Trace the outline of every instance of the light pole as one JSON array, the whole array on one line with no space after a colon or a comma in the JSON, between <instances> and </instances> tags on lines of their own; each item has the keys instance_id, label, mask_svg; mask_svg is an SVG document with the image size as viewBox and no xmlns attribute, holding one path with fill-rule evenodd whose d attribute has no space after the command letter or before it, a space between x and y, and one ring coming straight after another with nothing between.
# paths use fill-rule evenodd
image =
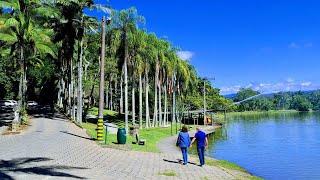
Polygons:
<instances>
[{"instance_id":1,"label":"light pole","mask_svg":"<svg viewBox=\"0 0 320 180\"><path fill-rule=\"evenodd\" d=\"M105 54L105 31L106 27L105 26L106 19L105 16L103 16L101 24L102 28L101 30L102 32L101 47L100 66L100 75L99 94L99 108L98 113L97 132L97 140L99 141L103 141L103 119L104 101L104 72ZM107 20L107 24L108 24L112 21L111 20L109 17Z\"/></svg>"}]
</instances>

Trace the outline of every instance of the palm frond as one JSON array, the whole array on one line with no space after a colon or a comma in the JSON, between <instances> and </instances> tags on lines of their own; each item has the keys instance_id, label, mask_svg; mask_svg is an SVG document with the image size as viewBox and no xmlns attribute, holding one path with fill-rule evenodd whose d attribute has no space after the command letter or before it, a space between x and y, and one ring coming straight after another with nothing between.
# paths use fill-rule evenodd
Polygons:
<instances>
[{"instance_id":1,"label":"palm frond","mask_svg":"<svg viewBox=\"0 0 320 180\"><path fill-rule=\"evenodd\" d=\"M19 23L15 18L11 17L12 18L7 19L4 24L5 26L10 27L16 27L20 24Z\"/></svg>"},{"instance_id":2,"label":"palm frond","mask_svg":"<svg viewBox=\"0 0 320 180\"><path fill-rule=\"evenodd\" d=\"M45 44L40 43L36 43L35 46L37 50L38 50L41 55L49 54L54 57L55 57L55 54L51 47Z\"/></svg>"},{"instance_id":3,"label":"palm frond","mask_svg":"<svg viewBox=\"0 0 320 180\"><path fill-rule=\"evenodd\" d=\"M0 33L0 40L5 42L11 44L15 43L17 41L17 37L15 35L11 34L4 33Z\"/></svg>"},{"instance_id":4,"label":"palm frond","mask_svg":"<svg viewBox=\"0 0 320 180\"><path fill-rule=\"evenodd\" d=\"M34 13L43 17L52 18L57 17L59 16L58 11L55 11L57 10L52 8L45 6L47 7L42 6L41 7L35 8L33 11Z\"/></svg>"},{"instance_id":5,"label":"palm frond","mask_svg":"<svg viewBox=\"0 0 320 180\"><path fill-rule=\"evenodd\" d=\"M0 2L0 7L6 9L19 9L19 2L16 0L11 0L7 1L3 0L1 1Z\"/></svg>"}]
</instances>

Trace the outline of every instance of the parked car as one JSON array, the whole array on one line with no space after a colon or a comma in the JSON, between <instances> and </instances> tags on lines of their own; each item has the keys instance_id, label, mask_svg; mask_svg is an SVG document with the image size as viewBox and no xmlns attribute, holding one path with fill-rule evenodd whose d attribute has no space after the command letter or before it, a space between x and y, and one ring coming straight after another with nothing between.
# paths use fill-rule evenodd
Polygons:
<instances>
[{"instance_id":1,"label":"parked car","mask_svg":"<svg viewBox=\"0 0 320 180\"><path fill-rule=\"evenodd\" d=\"M27 104L27 106L31 106L30 107L34 106L38 106L38 103L35 101L28 101Z\"/></svg>"},{"instance_id":2,"label":"parked car","mask_svg":"<svg viewBox=\"0 0 320 180\"><path fill-rule=\"evenodd\" d=\"M13 111L17 106L17 102L13 100L0 100L0 110L3 111Z\"/></svg>"},{"instance_id":3,"label":"parked car","mask_svg":"<svg viewBox=\"0 0 320 180\"><path fill-rule=\"evenodd\" d=\"M18 102L14 100L8 100L11 101L16 107L18 104Z\"/></svg>"},{"instance_id":4,"label":"parked car","mask_svg":"<svg viewBox=\"0 0 320 180\"><path fill-rule=\"evenodd\" d=\"M7 106L12 107L16 105L15 101L11 100L0 100L0 106L5 106L9 107Z\"/></svg>"}]
</instances>

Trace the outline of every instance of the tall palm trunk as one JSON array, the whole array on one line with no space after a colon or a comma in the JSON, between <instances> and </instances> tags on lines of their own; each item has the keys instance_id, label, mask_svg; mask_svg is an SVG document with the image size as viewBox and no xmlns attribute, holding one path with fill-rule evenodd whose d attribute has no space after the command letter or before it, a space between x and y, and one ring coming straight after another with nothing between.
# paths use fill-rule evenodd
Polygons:
<instances>
[{"instance_id":1,"label":"tall palm trunk","mask_svg":"<svg viewBox=\"0 0 320 180\"><path fill-rule=\"evenodd\" d=\"M148 82L149 84L148 80L149 82L148 76L148 72L146 69L145 74L145 98L146 114L146 128L149 128L150 124L149 105L149 86Z\"/></svg>"},{"instance_id":2,"label":"tall palm trunk","mask_svg":"<svg viewBox=\"0 0 320 180\"><path fill-rule=\"evenodd\" d=\"M105 105L104 103L105 109L109 109L109 95L110 87L109 89L110 82L106 82L105 95Z\"/></svg>"},{"instance_id":3,"label":"tall palm trunk","mask_svg":"<svg viewBox=\"0 0 320 180\"><path fill-rule=\"evenodd\" d=\"M154 128L157 124L158 118L157 119L158 109L157 105L158 103L157 97L158 93L157 91L158 83L158 73L159 69L158 71L159 67L157 62L156 65L155 77L154 81L155 85L154 86L154 98L155 96L154 103L154 107L153 120L152 125Z\"/></svg>"},{"instance_id":4,"label":"tall palm trunk","mask_svg":"<svg viewBox=\"0 0 320 180\"><path fill-rule=\"evenodd\" d=\"M159 101L158 99L159 105L159 113L158 113L159 115L158 119L159 117L159 126L162 126L163 125L162 118L162 105L161 101L162 101L161 95L162 89L161 91L162 86L161 81L162 81L161 76L161 72L160 75L160 79L158 84L159 90Z\"/></svg>"},{"instance_id":5,"label":"tall palm trunk","mask_svg":"<svg viewBox=\"0 0 320 180\"><path fill-rule=\"evenodd\" d=\"M119 107L120 105L119 109L119 113L122 114L123 114L123 75L121 72L120 83L120 98Z\"/></svg>"},{"instance_id":6,"label":"tall palm trunk","mask_svg":"<svg viewBox=\"0 0 320 180\"><path fill-rule=\"evenodd\" d=\"M110 91L109 89L110 95L109 108L112 112L113 108L113 95L112 80L112 74L110 77Z\"/></svg>"},{"instance_id":7,"label":"tall palm trunk","mask_svg":"<svg viewBox=\"0 0 320 180\"><path fill-rule=\"evenodd\" d=\"M72 104L73 98L73 66L72 59L70 59L70 63L68 69L69 67L69 77L68 82L69 80L68 85L68 115L72 117L73 119L73 102Z\"/></svg>"},{"instance_id":8,"label":"tall palm trunk","mask_svg":"<svg viewBox=\"0 0 320 180\"><path fill-rule=\"evenodd\" d=\"M142 126L142 115L143 117L142 112L142 90L143 92L142 87L142 78L140 73L139 75L139 126L141 130Z\"/></svg>"},{"instance_id":9,"label":"tall palm trunk","mask_svg":"<svg viewBox=\"0 0 320 180\"><path fill-rule=\"evenodd\" d=\"M25 68L24 57L24 50L22 46L20 48L20 67L21 73L19 83L19 102L18 106L20 113L19 115L21 115L21 113L24 109L24 91L23 93L24 87L23 88L24 80L24 72ZM12 125L13 130L15 130L17 124L19 124L20 118L15 117L13 121L12 122L13 127Z\"/></svg>"},{"instance_id":10,"label":"tall palm trunk","mask_svg":"<svg viewBox=\"0 0 320 180\"><path fill-rule=\"evenodd\" d=\"M175 123L176 123L176 94L175 81L175 77L173 74L172 79L173 87L172 85L173 90L172 101L172 122Z\"/></svg>"},{"instance_id":11,"label":"tall palm trunk","mask_svg":"<svg viewBox=\"0 0 320 180\"><path fill-rule=\"evenodd\" d=\"M118 98L118 79L116 78L114 82L115 92L115 94ZM119 113L120 111L120 109L119 104L117 104L116 109ZM119 102L117 97L116 101Z\"/></svg>"},{"instance_id":12,"label":"tall palm trunk","mask_svg":"<svg viewBox=\"0 0 320 180\"><path fill-rule=\"evenodd\" d=\"M124 83L125 91L124 89L125 93L125 128L127 133L128 131L128 112L129 114L128 109L128 69L127 71L128 65L127 66L128 60L128 48L126 36L125 34L125 49L124 66Z\"/></svg>"},{"instance_id":13,"label":"tall palm trunk","mask_svg":"<svg viewBox=\"0 0 320 180\"><path fill-rule=\"evenodd\" d=\"M82 122L83 103L83 92L82 81L82 77L83 69L82 71L83 54L83 39L81 39L79 48L80 52L78 66L78 80L77 97L77 122L81 124Z\"/></svg>"},{"instance_id":14,"label":"tall palm trunk","mask_svg":"<svg viewBox=\"0 0 320 180\"><path fill-rule=\"evenodd\" d=\"M133 85L132 90L132 124L135 125L135 86L133 82L133 84L132 87Z\"/></svg>"},{"instance_id":15,"label":"tall palm trunk","mask_svg":"<svg viewBox=\"0 0 320 180\"><path fill-rule=\"evenodd\" d=\"M164 88L164 97L165 95L164 100L164 118L163 125L166 126L167 124L167 111L168 111L167 107L168 109L167 104L167 86L165 83Z\"/></svg>"}]
</instances>

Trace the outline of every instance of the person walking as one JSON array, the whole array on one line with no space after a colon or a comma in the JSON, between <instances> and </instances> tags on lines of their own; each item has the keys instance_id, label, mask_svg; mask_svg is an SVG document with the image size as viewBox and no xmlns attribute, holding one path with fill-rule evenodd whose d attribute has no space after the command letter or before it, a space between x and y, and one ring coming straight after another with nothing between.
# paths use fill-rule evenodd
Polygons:
<instances>
[{"instance_id":1,"label":"person walking","mask_svg":"<svg viewBox=\"0 0 320 180\"><path fill-rule=\"evenodd\" d=\"M187 165L188 163L188 149L190 145L190 137L188 132L188 128L185 126L183 126L181 131L178 136L177 142L177 146L179 146L181 150L183 159L183 165Z\"/></svg>"},{"instance_id":2,"label":"person walking","mask_svg":"<svg viewBox=\"0 0 320 180\"><path fill-rule=\"evenodd\" d=\"M190 144L190 148L196 139L197 141L197 150L199 158L201 168L205 163L205 159L204 152L206 147L207 149L208 144L208 140L206 136L205 132L204 132L199 128L201 127L197 127L196 129L197 131L195 135Z\"/></svg>"}]
</instances>

